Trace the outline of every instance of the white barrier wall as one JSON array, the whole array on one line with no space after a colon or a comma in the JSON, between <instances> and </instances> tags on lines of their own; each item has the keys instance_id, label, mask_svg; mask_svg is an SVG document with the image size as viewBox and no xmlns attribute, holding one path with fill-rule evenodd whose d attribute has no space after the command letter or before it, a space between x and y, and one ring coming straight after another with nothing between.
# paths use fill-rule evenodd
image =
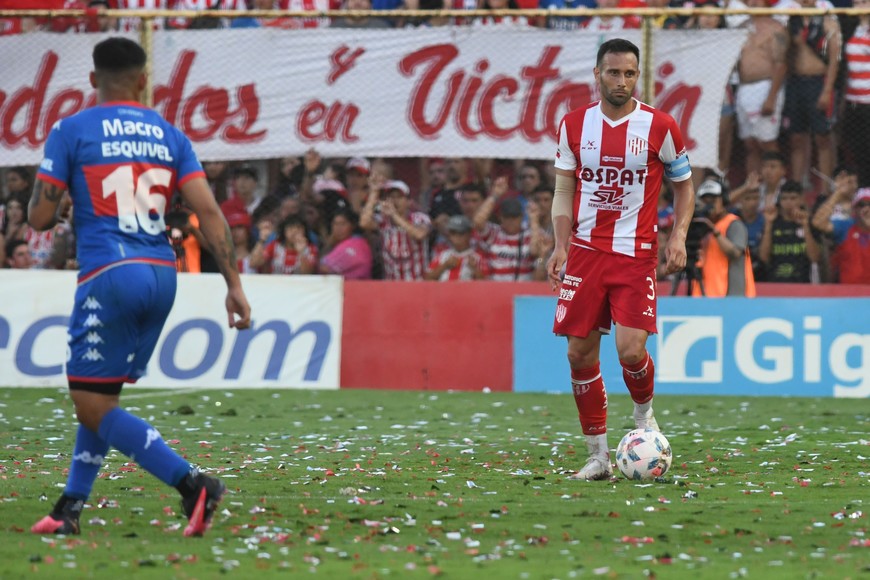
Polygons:
<instances>
[{"instance_id":1,"label":"white barrier wall","mask_svg":"<svg viewBox=\"0 0 870 580\"><path fill-rule=\"evenodd\" d=\"M224 304L225 286L222 278L215 274L180 275L176 301L149 365L147 375L136 384L148 387L209 387L338 388L343 296L343 279L335 276L243 276L243 283L253 311L253 324L250 330L241 332L228 328ZM66 330L76 285L76 272L66 272L2 270L0 274L0 386L65 386Z\"/></svg>"}]
</instances>

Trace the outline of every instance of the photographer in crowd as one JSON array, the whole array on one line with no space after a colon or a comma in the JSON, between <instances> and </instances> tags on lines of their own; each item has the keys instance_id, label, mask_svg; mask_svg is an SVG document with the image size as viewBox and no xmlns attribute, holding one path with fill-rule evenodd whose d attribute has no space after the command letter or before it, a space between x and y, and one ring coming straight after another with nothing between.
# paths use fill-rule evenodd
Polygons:
<instances>
[{"instance_id":1,"label":"photographer in crowd","mask_svg":"<svg viewBox=\"0 0 870 580\"><path fill-rule=\"evenodd\" d=\"M727 211L726 193L721 183L714 179L707 179L698 188L697 195L702 205L700 212L696 212L695 222L705 224L709 229L709 233L702 239L698 264L701 284L692 284L692 295L712 297L739 296L754 297L756 293L754 277L748 247L748 231L745 224L735 215Z\"/></svg>"}]
</instances>

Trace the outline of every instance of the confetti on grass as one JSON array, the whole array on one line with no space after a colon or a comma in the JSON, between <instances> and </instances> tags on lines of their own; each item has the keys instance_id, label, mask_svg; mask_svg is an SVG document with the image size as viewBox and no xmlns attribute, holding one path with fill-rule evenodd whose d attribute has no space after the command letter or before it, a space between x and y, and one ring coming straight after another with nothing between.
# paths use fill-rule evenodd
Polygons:
<instances>
[{"instance_id":1,"label":"confetti on grass","mask_svg":"<svg viewBox=\"0 0 870 580\"><path fill-rule=\"evenodd\" d=\"M412 576L540 578L605 577L858 577L868 554L866 500L870 477L866 412L849 401L790 399L738 401L708 397L656 397L657 417L676 451L670 478L638 485L629 481L579 482L568 479L583 463L586 451L569 398L550 394L261 391L175 393L135 389L134 408L167 435L171 447L225 480L230 488L205 538L183 538L184 521L175 493L113 450L82 516L83 535L65 538L29 535L29 525L48 510L62 488L75 430L74 414L65 392L55 389L0 389L0 428L5 454L0 460L0 491L6 528L14 540L0 545L5 576L85 576L97 569L102 576L205 577L234 574L240 577L392 577ZM609 398L609 426L613 439L631 427L631 402L615 392Z\"/></svg>"}]
</instances>

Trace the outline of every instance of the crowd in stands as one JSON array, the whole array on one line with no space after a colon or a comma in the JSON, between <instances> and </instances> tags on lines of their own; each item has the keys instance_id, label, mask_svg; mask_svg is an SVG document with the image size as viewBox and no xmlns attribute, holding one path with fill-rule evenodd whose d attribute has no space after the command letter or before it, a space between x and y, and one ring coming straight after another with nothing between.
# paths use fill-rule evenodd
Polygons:
<instances>
[{"instance_id":1,"label":"crowd in stands","mask_svg":"<svg viewBox=\"0 0 870 580\"><path fill-rule=\"evenodd\" d=\"M551 250L552 164L538 161L452 158L415 160L409 172L408 160L324 159L313 149L300 156L265 162L210 162L203 165L231 227L242 272L285 274L338 273L350 278L457 280L545 280L544 264ZM724 207L745 225L755 281L870 283L870 83L870 13L855 17L738 15L658 18L655 25L665 28L747 28L748 36L725 94L720 120L719 166L696 169L696 186L709 179L719 183ZM380 28L452 24L518 26L609 31L640 27L640 19L628 16L582 18L558 16L558 8L703 6L800 8L833 6L826 0L735 0L686 2L679 0L349 0L51 0L34 1L0 0L0 8L90 8L92 12L82 19L0 19L0 35L44 29L57 32L132 30L141 24L137 19L112 20L101 13L100 8L212 10L286 9L293 10L470 9L550 8L553 14L542 19L498 16L466 19L300 18L169 19L153 22L156 26L179 29L266 26L283 28L338 27ZM30 167L5 168L0 213L1 256L6 267L75 268L73 231L66 223L41 234L26 226L25 214L34 172ZM194 217L179 205L168 217L181 271L214 271L214 265L201 243ZM660 234L666 235L673 218L666 186L660 196ZM870 9L870 0L854 0L854 7Z\"/></svg>"},{"instance_id":2,"label":"crowd in stands","mask_svg":"<svg viewBox=\"0 0 870 580\"><path fill-rule=\"evenodd\" d=\"M205 162L204 169L233 234L240 272L252 274L339 274L349 279L545 281L545 263L554 246L550 213L553 194L551 165L541 161L450 158L377 160L363 158L325 159L312 149L303 156L267 162ZM870 187L859 187L857 170L842 164L833 172L831 192L818 194L811 204L802 184L787 178L787 158L779 152L763 152L759 177L752 175L731 190L713 170L704 171L698 191L700 221L712 225L690 230L689 246L697 251L717 235L712 227L727 211L740 219L756 282L870 284ZM0 208L0 253L6 268L76 269L74 230L66 222L47 232L36 232L25 223L34 168L14 167L5 170L4 198ZM196 217L176 198L166 216L169 237L176 251L178 271L193 273L218 271L197 228ZM660 248L673 225L672 196L666 182L659 197ZM396 165L415 180L397 179Z\"/></svg>"}]
</instances>

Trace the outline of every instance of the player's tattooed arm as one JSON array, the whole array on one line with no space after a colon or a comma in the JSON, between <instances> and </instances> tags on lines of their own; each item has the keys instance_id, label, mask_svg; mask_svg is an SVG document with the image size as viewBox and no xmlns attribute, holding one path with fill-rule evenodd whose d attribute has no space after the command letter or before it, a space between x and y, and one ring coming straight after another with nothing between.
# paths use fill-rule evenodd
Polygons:
<instances>
[{"instance_id":1,"label":"player's tattooed arm","mask_svg":"<svg viewBox=\"0 0 870 580\"><path fill-rule=\"evenodd\" d=\"M46 230L51 228L59 221L60 213L67 211L69 207L64 207L61 203L67 188L38 179L35 183L28 207L28 222L35 230Z\"/></svg>"},{"instance_id":2,"label":"player's tattooed arm","mask_svg":"<svg viewBox=\"0 0 870 580\"><path fill-rule=\"evenodd\" d=\"M223 225L223 237L216 240L207 235L205 237L207 248L214 258L218 266L219 270L226 278L234 273L238 275L237 266L237 258L230 228L225 222Z\"/></svg>"}]
</instances>

